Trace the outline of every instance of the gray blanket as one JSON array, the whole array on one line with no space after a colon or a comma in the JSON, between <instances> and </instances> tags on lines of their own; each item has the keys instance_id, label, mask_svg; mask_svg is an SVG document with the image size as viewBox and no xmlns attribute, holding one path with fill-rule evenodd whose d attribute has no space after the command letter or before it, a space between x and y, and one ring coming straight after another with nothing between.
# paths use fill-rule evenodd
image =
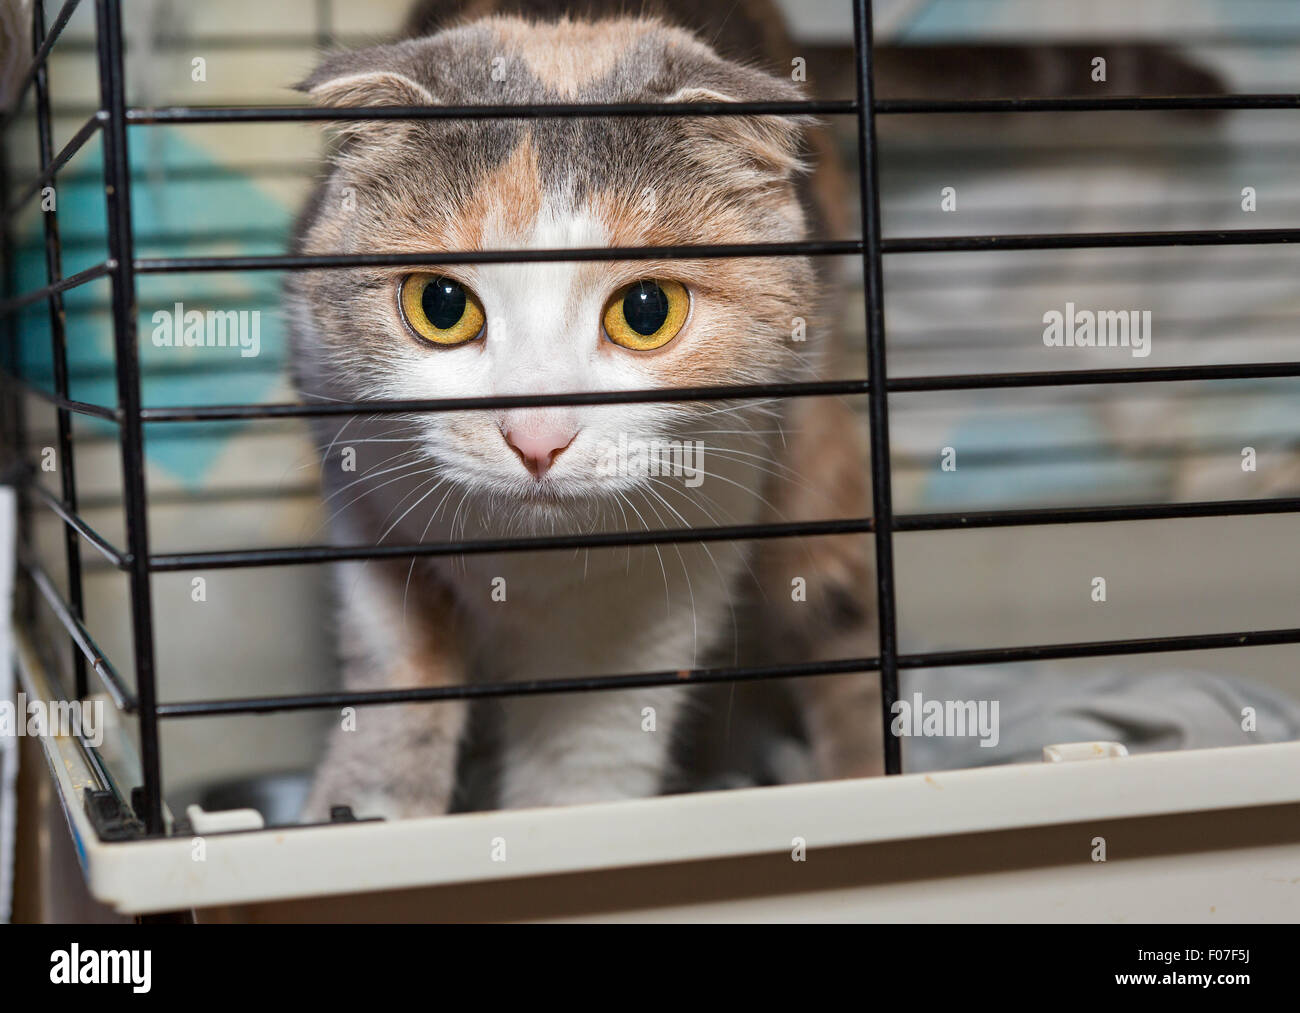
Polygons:
<instances>
[{"instance_id":1,"label":"gray blanket","mask_svg":"<svg viewBox=\"0 0 1300 1013\"><path fill-rule=\"evenodd\" d=\"M910 672L901 674L900 699L914 706L917 692L926 701L986 701L985 718L993 716L992 702L997 702L996 743L982 746L978 734L903 737L904 771L915 772L1040 760L1043 745L1100 740L1121 742L1133 753L1241 745L1300 739L1300 700L1281 695L1238 678L1175 670L1145 675L1105 668L1085 677L1055 662L969 667Z\"/></svg>"}]
</instances>

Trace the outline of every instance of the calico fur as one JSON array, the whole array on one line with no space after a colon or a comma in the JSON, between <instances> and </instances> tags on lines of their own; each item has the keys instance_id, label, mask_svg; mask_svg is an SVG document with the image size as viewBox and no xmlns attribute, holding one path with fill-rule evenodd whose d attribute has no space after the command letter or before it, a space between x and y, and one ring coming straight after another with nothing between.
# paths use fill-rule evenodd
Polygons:
<instances>
[{"instance_id":1,"label":"calico fur","mask_svg":"<svg viewBox=\"0 0 1300 1013\"><path fill-rule=\"evenodd\" d=\"M704 402L365 418L318 428L333 537L351 543L436 541L570 530L628 530L750 523L800 514L860 513L861 480L834 477L864 474L856 423L843 407L811 398L804 403ZM698 118L353 123L343 132L329 175L305 214L296 248L303 253L784 242L807 235L807 213L795 186L807 156L799 120ZM301 272L287 286L297 382L306 399L418 398L736 384L814 378L827 336L817 275L805 257L438 267L482 296L490 324L481 349L429 350L406 334L394 295L404 268ZM340 639L346 686L363 689L674 670L740 661L758 639L742 635L740 616L769 580L784 599L795 569L813 588L809 610L859 597L870 570L863 551L806 540L787 558L728 543L351 563L339 567ZM328 61L301 86L318 104L337 105L793 100L802 93L790 82L724 59L692 34L651 17L538 22L492 17ZM689 689L670 687L602 693L528 696L503 703L494 802L509 807L640 797L662 790ZM467 728L467 705L451 701L428 706L365 709L330 741L307 808L310 817L347 803L360 815L402 816L446 811L454 794L456 757ZM645 276L678 279L692 292L691 320L675 342L654 353L632 353L602 341L594 324L610 291ZM710 472L698 494L640 474L597 479L591 467L600 441L628 435L703 440ZM854 704L853 748L818 750L822 775L871 772L876 715L868 682L822 706L828 679L800 687L814 739L835 730L829 713ZM519 467L501 437L509 427L571 425L579 435L543 484ZM870 627L864 609L829 611L858 650ZM334 453L343 445L365 450L361 477L339 471ZM794 319L804 320L811 340L792 341Z\"/></svg>"}]
</instances>

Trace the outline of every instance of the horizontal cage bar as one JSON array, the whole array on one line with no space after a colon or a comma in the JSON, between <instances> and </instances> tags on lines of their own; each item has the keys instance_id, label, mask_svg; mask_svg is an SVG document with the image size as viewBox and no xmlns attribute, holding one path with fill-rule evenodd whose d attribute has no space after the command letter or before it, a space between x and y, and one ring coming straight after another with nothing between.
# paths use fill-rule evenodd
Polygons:
<instances>
[{"instance_id":1,"label":"horizontal cage bar","mask_svg":"<svg viewBox=\"0 0 1300 1013\"><path fill-rule=\"evenodd\" d=\"M601 247L524 250L429 251L395 253L153 258L140 258L134 263L137 273L151 274L185 272L344 269L363 267L403 267L454 264L480 264L609 261L658 259L716 259L855 254L861 251L861 241L838 241L626 247Z\"/></svg>"},{"instance_id":2,"label":"horizontal cage bar","mask_svg":"<svg viewBox=\"0 0 1300 1013\"><path fill-rule=\"evenodd\" d=\"M872 672L879 669L878 658L856 658L792 665L696 669L581 678L546 679L436 687L418 687L381 691L357 691L171 702L157 705L160 719L255 714L349 706L374 706L511 696L600 691L698 683L722 683ZM1116 656L1300 643L1300 628L961 650L898 655L898 667L910 670L1080 658Z\"/></svg>"},{"instance_id":3,"label":"horizontal cage bar","mask_svg":"<svg viewBox=\"0 0 1300 1013\"><path fill-rule=\"evenodd\" d=\"M120 412L116 409L65 397L42 388L28 381L10 377L10 382L14 383L26 393L39 398L51 405L81 415L99 418L107 421L116 422L120 421Z\"/></svg>"},{"instance_id":4,"label":"horizontal cage bar","mask_svg":"<svg viewBox=\"0 0 1300 1013\"><path fill-rule=\"evenodd\" d=\"M1300 95L1291 93L1253 93L1244 94L1161 96L1055 97L1013 97L986 99L931 100L927 99L893 99L877 100L874 104L875 114L882 115L1013 113L1051 112L1131 111L1275 110L1300 108Z\"/></svg>"},{"instance_id":5,"label":"horizontal cage bar","mask_svg":"<svg viewBox=\"0 0 1300 1013\"><path fill-rule=\"evenodd\" d=\"M128 109L126 116L130 124L265 123L310 121L540 119L559 118L785 116L854 115L861 109L856 99L788 102L613 103L580 104L423 106L368 106L323 108L312 106L178 106ZM1033 112L1267 110L1300 108L1300 95L1281 93L1221 95L1080 97L1076 98L1016 98L932 100L920 99L884 99L873 102L872 111L878 115L894 115Z\"/></svg>"},{"instance_id":6,"label":"horizontal cage bar","mask_svg":"<svg viewBox=\"0 0 1300 1013\"><path fill-rule=\"evenodd\" d=\"M730 683L872 671L878 665L875 658L863 658L788 665L694 669L576 678L544 679L502 683L482 683L443 687L418 687L380 691L357 691L163 703L158 704L159 717L173 718L316 709L355 705L368 706L407 703L429 703L445 700L552 694L711 683Z\"/></svg>"},{"instance_id":7,"label":"horizontal cage bar","mask_svg":"<svg viewBox=\"0 0 1300 1013\"><path fill-rule=\"evenodd\" d=\"M366 559L489 554L497 552L539 551L590 548L618 548L631 546L753 540L801 536L815 536L860 533L873 530L870 518L851 519L593 533L586 534L535 536L385 546L379 545L315 546L152 555L149 568L154 572L323 563Z\"/></svg>"},{"instance_id":8,"label":"horizontal cage bar","mask_svg":"<svg viewBox=\"0 0 1300 1013\"><path fill-rule=\"evenodd\" d=\"M1061 386L1081 386L1117 383L1155 383L1215 380L1285 378L1300 376L1300 362L1269 362L1265 363L1240 363L1155 367L1116 367L1103 369L961 374L893 378L887 383L891 393L903 393L1020 388L1047 388Z\"/></svg>"},{"instance_id":9,"label":"horizontal cage bar","mask_svg":"<svg viewBox=\"0 0 1300 1013\"><path fill-rule=\"evenodd\" d=\"M896 531L931 531L1023 526L1120 522L1131 521L1262 515L1300 512L1300 497L1201 501L1181 503L1162 503L969 511L921 514L898 514L893 517Z\"/></svg>"},{"instance_id":10,"label":"horizontal cage bar","mask_svg":"<svg viewBox=\"0 0 1300 1013\"><path fill-rule=\"evenodd\" d=\"M601 391L554 394L451 398L405 401L376 400L355 402L246 404L242 405L148 407L141 409L141 418L148 423L210 421L257 418L282 418L454 411L478 409L554 406L607 405L648 402L705 401L771 397L842 396L860 394L866 392L866 380L848 380L685 388L656 388L628 391Z\"/></svg>"},{"instance_id":11,"label":"horizontal cage bar","mask_svg":"<svg viewBox=\"0 0 1300 1013\"><path fill-rule=\"evenodd\" d=\"M160 572L315 564L373 559L489 554L500 552L543 551L748 540L867 533L875 530L871 517L744 525L486 539L398 545L322 545L184 553L158 554L151 557L150 570ZM978 529L984 528L1263 515L1300 512L1300 498L1257 499L972 511L893 515L893 530L907 532Z\"/></svg>"},{"instance_id":12,"label":"horizontal cage bar","mask_svg":"<svg viewBox=\"0 0 1300 1013\"><path fill-rule=\"evenodd\" d=\"M30 486L48 507L98 551L115 567L120 569L129 565L131 561L129 554L118 549L96 531L82 518L70 510L69 506L47 489L33 481Z\"/></svg>"},{"instance_id":13,"label":"horizontal cage bar","mask_svg":"<svg viewBox=\"0 0 1300 1013\"><path fill-rule=\"evenodd\" d=\"M586 103L510 105L318 107L314 106L236 106L133 108L126 112L128 124L267 123L317 121L413 120L550 119L626 117L677 117L686 118L709 117L819 115L838 115L856 113L856 103L848 101L723 102L654 103Z\"/></svg>"},{"instance_id":14,"label":"horizontal cage bar","mask_svg":"<svg viewBox=\"0 0 1300 1013\"><path fill-rule=\"evenodd\" d=\"M79 153L86 143L102 128L108 115L100 111L89 118L30 184L6 207L4 212L7 217L13 217L39 191L54 180L60 170Z\"/></svg>"},{"instance_id":15,"label":"horizontal cage bar","mask_svg":"<svg viewBox=\"0 0 1300 1013\"><path fill-rule=\"evenodd\" d=\"M41 288L12 298L0 303L0 316L7 315L24 306L48 297L54 294L66 291L108 275L116 268L116 263L110 259L100 264L49 284Z\"/></svg>"},{"instance_id":16,"label":"horizontal cage bar","mask_svg":"<svg viewBox=\"0 0 1300 1013\"><path fill-rule=\"evenodd\" d=\"M148 274L188 272L304 270L480 264L613 261L659 259L738 259L758 257L861 255L863 248L862 240L771 243L457 251L417 251L391 253L140 258L135 261L135 271ZM1188 230L1133 232L907 237L881 240L881 249L884 254L1056 250L1198 246L1225 246L1288 244L1300 241L1300 228Z\"/></svg>"},{"instance_id":17,"label":"horizontal cage bar","mask_svg":"<svg viewBox=\"0 0 1300 1013\"><path fill-rule=\"evenodd\" d=\"M450 398L412 401L368 401L302 404L288 402L240 405L143 407L141 417L147 423L195 422L372 414L376 415L553 406L573 406L660 402L734 400L771 397L848 396L868 393L869 380L857 380L694 388L654 388L635 391L577 392L569 394ZM1096 385L1111 383L1155 383L1237 379L1290 378L1300 376L1300 362L1276 362L999 373L982 373L891 378L885 384L889 393L902 393Z\"/></svg>"},{"instance_id":18,"label":"horizontal cage bar","mask_svg":"<svg viewBox=\"0 0 1300 1013\"><path fill-rule=\"evenodd\" d=\"M57 590L46 572L35 562L25 559L22 565L47 602L52 611L78 647L92 670L98 675L117 708L124 713L135 714L138 704L136 698L106 655L93 639L84 625L74 614L70 605Z\"/></svg>"}]
</instances>

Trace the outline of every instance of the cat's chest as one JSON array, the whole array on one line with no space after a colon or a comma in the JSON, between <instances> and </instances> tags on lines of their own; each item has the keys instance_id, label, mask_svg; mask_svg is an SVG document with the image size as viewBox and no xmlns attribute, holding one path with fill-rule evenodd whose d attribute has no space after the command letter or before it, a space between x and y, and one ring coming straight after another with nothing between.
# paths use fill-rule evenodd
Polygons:
<instances>
[{"instance_id":1,"label":"cat's chest","mask_svg":"<svg viewBox=\"0 0 1300 1013\"><path fill-rule=\"evenodd\" d=\"M570 677L696 666L719 635L734 594L731 567L702 566L698 548L681 553L671 547L656 552L652 549L542 552L438 561L439 577L453 587L466 624L477 676L489 679Z\"/></svg>"}]
</instances>

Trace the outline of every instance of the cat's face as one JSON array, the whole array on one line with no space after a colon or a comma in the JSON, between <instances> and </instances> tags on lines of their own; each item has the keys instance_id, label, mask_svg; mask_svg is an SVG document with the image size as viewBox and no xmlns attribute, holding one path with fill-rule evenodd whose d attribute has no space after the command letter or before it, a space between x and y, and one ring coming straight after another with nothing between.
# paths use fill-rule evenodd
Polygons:
<instances>
[{"instance_id":1,"label":"cat's face","mask_svg":"<svg viewBox=\"0 0 1300 1013\"><path fill-rule=\"evenodd\" d=\"M803 337L819 310L813 271L802 257L555 263L551 262L305 272L289 281L299 376L307 396L400 399L458 398L743 384L799 378L810 365ZM306 224L300 251L369 253L769 242L803 239L805 222L790 179L797 170L798 126L782 119L608 119L372 122L351 128ZM644 20L538 26L496 18L422 39L335 58L303 85L319 102L340 106L379 105L788 100L799 96L793 86L724 62L687 34ZM535 505L611 494L642 482L656 465L652 448L684 440L734 448L762 405L679 402L425 414L415 422L423 450L452 479Z\"/></svg>"}]
</instances>

